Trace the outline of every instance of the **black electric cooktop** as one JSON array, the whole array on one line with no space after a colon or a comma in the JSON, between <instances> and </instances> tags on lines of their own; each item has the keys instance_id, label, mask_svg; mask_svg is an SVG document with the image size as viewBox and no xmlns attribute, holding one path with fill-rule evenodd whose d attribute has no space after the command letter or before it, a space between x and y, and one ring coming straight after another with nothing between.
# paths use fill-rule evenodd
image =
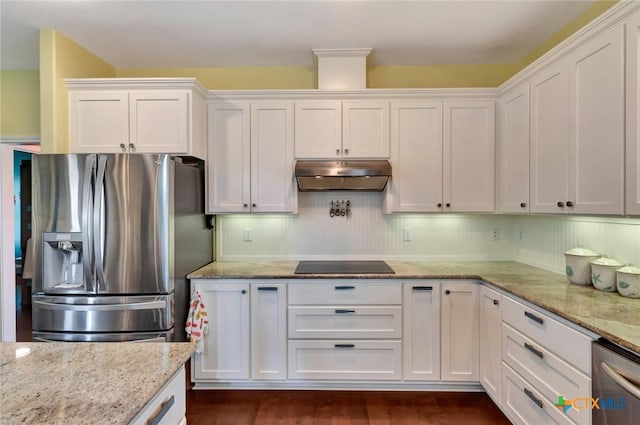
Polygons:
<instances>
[{"instance_id":1,"label":"black electric cooktop","mask_svg":"<svg viewBox=\"0 0 640 425\"><path fill-rule=\"evenodd\" d=\"M297 274L394 274L395 272L383 261L300 261L294 273Z\"/></svg>"}]
</instances>

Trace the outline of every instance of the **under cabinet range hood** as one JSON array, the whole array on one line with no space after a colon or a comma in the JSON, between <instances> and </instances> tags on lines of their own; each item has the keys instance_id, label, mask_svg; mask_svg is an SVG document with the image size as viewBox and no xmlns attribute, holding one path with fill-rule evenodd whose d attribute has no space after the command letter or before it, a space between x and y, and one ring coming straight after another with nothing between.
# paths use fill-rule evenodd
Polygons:
<instances>
[{"instance_id":1,"label":"under cabinet range hood","mask_svg":"<svg viewBox=\"0 0 640 425\"><path fill-rule=\"evenodd\" d=\"M357 160L335 161L309 160L301 160L296 162L295 169L295 176L298 183L299 191L325 191L340 190L363 191L383 191L391 174L391 166L388 160Z\"/></svg>"}]
</instances>

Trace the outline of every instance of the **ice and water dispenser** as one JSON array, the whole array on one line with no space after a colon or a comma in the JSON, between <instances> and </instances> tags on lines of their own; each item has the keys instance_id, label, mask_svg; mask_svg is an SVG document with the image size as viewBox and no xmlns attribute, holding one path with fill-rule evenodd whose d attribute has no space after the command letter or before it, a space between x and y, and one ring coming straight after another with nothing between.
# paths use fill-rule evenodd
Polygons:
<instances>
[{"instance_id":1,"label":"ice and water dispenser","mask_svg":"<svg viewBox=\"0 0 640 425\"><path fill-rule=\"evenodd\" d=\"M83 265L83 252L82 233L44 233L43 238L43 284L45 292L53 290L66 290L84 287L85 279Z\"/></svg>"}]
</instances>

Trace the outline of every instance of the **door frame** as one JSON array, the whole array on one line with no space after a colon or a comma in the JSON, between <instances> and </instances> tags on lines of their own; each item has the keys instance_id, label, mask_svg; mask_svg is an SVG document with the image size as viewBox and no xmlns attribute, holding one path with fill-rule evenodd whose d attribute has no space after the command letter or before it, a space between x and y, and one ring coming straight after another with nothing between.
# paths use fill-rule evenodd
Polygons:
<instances>
[{"instance_id":1,"label":"door frame","mask_svg":"<svg viewBox=\"0 0 640 425\"><path fill-rule=\"evenodd\" d=\"M23 138L0 138L0 228L2 233L0 243L0 342L14 342L16 338L16 316L15 293L16 288L15 275L14 234L15 230L14 225L14 151L16 150L33 153L40 153L39 137L27 137ZM7 232L11 232L11 236L7 238Z\"/></svg>"}]
</instances>

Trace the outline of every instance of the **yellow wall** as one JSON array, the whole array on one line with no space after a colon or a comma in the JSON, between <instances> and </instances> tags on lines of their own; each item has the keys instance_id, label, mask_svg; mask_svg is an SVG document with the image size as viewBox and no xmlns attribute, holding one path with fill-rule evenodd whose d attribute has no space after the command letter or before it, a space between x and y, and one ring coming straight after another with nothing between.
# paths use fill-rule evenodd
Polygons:
<instances>
[{"instance_id":1,"label":"yellow wall","mask_svg":"<svg viewBox=\"0 0 640 425\"><path fill-rule=\"evenodd\" d=\"M62 34L52 29L43 29L40 33L40 85L41 135L41 151L49 153L68 152L68 93L63 80L68 78L115 77L115 69L105 62Z\"/></svg>"},{"instance_id":2,"label":"yellow wall","mask_svg":"<svg viewBox=\"0 0 640 425\"><path fill-rule=\"evenodd\" d=\"M40 103L39 70L23 70L19 71L0 71L0 137L18 137L23 136L36 137L40 136Z\"/></svg>"}]
</instances>

